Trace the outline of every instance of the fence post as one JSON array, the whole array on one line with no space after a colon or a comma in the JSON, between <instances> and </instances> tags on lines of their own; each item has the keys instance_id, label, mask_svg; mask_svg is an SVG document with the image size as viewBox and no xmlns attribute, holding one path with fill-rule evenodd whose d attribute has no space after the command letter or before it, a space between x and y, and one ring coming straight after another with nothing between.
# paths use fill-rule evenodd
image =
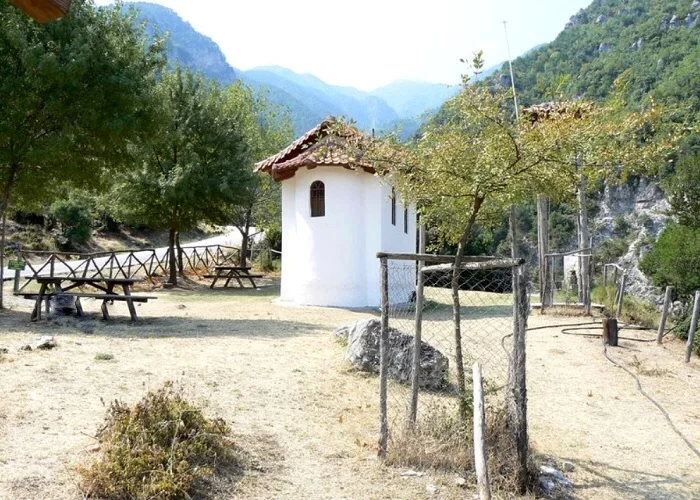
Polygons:
<instances>
[{"instance_id":1,"label":"fence post","mask_svg":"<svg viewBox=\"0 0 700 500\"><path fill-rule=\"evenodd\" d=\"M666 323L672 294L673 288L672 286L667 286L665 292L663 308L658 330L657 335L657 344L661 344L664 336Z\"/></svg>"},{"instance_id":2,"label":"fence post","mask_svg":"<svg viewBox=\"0 0 700 500\"><path fill-rule=\"evenodd\" d=\"M614 347L618 346L618 324L616 318L605 318L603 321L603 341L604 345L609 345Z\"/></svg>"},{"instance_id":3,"label":"fence post","mask_svg":"<svg viewBox=\"0 0 700 500\"><path fill-rule=\"evenodd\" d=\"M603 281L604 288L607 288L608 282L608 265L606 264L603 269L604 270Z\"/></svg>"},{"instance_id":4,"label":"fence post","mask_svg":"<svg viewBox=\"0 0 700 500\"><path fill-rule=\"evenodd\" d=\"M516 449L517 456L516 473L516 482L519 493L523 494L527 491L528 473L528 458L529 448L528 444L527 411L526 362L526 340L527 318L529 306L527 302L527 289L525 281L525 265L513 268L513 292L515 321L514 319L513 354L509 368L510 398L509 426Z\"/></svg>"},{"instance_id":5,"label":"fence post","mask_svg":"<svg viewBox=\"0 0 700 500\"><path fill-rule=\"evenodd\" d=\"M417 268L416 292L415 303L415 326L414 335L413 358L411 377L411 396L409 409L408 422L411 426L415 424L417 417L418 397L420 381L420 359L422 339L422 321L424 301L424 275L421 269L425 266L425 261L417 261ZM421 224L419 232L419 253L424 255L426 246L426 228L424 224Z\"/></svg>"},{"instance_id":6,"label":"fence post","mask_svg":"<svg viewBox=\"0 0 700 500\"><path fill-rule=\"evenodd\" d=\"M591 256L586 254L583 258L583 268L584 272L583 275L585 276L584 285L583 297L584 301L584 311L586 315L591 315L591 297L592 279L591 272L592 268L591 263Z\"/></svg>"},{"instance_id":7,"label":"fence post","mask_svg":"<svg viewBox=\"0 0 700 500\"><path fill-rule=\"evenodd\" d=\"M700 313L700 291L696 291L695 294L694 304L690 328L688 334L688 338L687 342L686 351L685 362L688 363L690 362L694 344L694 339L697 327L698 321L698 317Z\"/></svg>"},{"instance_id":8,"label":"fence post","mask_svg":"<svg viewBox=\"0 0 700 500\"><path fill-rule=\"evenodd\" d=\"M485 435L486 423L485 407L483 389L483 384L481 367L479 363L473 364L473 400L474 408L473 412L474 416L473 421L474 430L473 434L475 467L479 496L480 500L491 500L491 492L487 461L487 447Z\"/></svg>"},{"instance_id":9,"label":"fence post","mask_svg":"<svg viewBox=\"0 0 700 500\"><path fill-rule=\"evenodd\" d=\"M617 307L616 318L620 319L622 314L624 299L625 290L627 278L627 274L623 273L620 285L619 296Z\"/></svg>"},{"instance_id":10,"label":"fence post","mask_svg":"<svg viewBox=\"0 0 700 500\"><path fill-rule=\"evenodd\" d=\"M378 456L384 460L387 454L388 434L387 393L388 357L389 310L388 271L388 265L386 256L380 259L381 275L381 327L380 350L380 431Z\"/></svg>"}]
</instances>

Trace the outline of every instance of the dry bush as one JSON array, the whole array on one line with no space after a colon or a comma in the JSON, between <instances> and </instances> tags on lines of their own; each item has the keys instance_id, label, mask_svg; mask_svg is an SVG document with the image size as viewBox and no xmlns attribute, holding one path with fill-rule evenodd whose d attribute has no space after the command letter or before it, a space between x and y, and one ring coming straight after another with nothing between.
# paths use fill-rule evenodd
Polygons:
<instances>
[{"instance_id":1,"label":"dry bush","mask_svg":"<svg viewBox=\"0 0 700 500\"><path fill-rule=\"evenodd\" d=\"M203 491L207 480L224 467L237 465L238 461L229 426L222 419L207 419L199 409L184 399L182 393L169 381L159 390L150 392L132 408L116 400L110 405L104 426L98 431L97 438L100 444L100 457L91 464L76 468L81 477L81 487L85 497L119 500L126 499L179 499L190 498L198 489ZM198 490L196 496L201 498L202 492Z\"/></svg>"},{"instance_id":2,"label":"dry bush","mask_svg":"<svg viewBox=\"0 0 700 500\"><path fill-rule=\"evenodd\" d=\"M460 423L455 408L442 405L436 405L430 408L422 408L422 416L416 424L391 437L387 460L388 464L422 469L434 469L458 473L475 484L473 433L473 424L471 420L465 429ZM487 431L488 467L492 488L496 491L511 493L516 492L516 466L517 462L516 447L508 428L505 411L501 408L487 410Z\"/></svg>"}]
</instances>

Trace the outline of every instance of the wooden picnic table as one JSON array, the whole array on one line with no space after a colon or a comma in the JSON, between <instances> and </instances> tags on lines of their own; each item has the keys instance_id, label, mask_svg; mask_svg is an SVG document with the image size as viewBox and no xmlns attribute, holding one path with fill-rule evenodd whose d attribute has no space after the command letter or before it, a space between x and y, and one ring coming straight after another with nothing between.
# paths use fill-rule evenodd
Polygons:
<instances>
[{"instance_id":1,"label":"wooden picnic table","mask_svg":"<svg viewBox=\"0 0 700 500\"><path fill-rule=\"evenodd\" d=\"M253 288L258 288L254 280L254 279L265 277L261 274L251 274L250 271L252 268L248 266L214 266L215 274L204 275L207 278L214 278L209 288L213 289L218 279L226 279L223 288L227 288L231 280L234 279L238 282L240 288L244 288L243 282L240 280L245 279L249 280Z\"/></svg>"},{"instance_id":2,"label":"wooden picnic table","mask_svg":"<svg viewBox=\"0 0 700 500\"><path fill-rule=\"evenodd\" d=\"M33 322L41 319L42 301L45 302L46 312L49 313L49 302L52 296L74 297L78 316L84 316L80 298L94 298L102 301L101 311L105 320L109 320L110 316L107 307L107 302L123 301L127 303L132 321L138 320L134 303L139 302L144 303L151 299L157 299L157 297L149 296L131 295L131 288L135 283L142 280L133 278L78 277L44 277L38 276L33 279L40 285L39 293L21 293L26 299L35 299L35 305L31 318ZM96 291L86 292L75 289L89 287ZM122 293L115 291L115 287L121 288ZM54 287L52 291L48 291L50 286Z\"/></svg>"}]
</instances>

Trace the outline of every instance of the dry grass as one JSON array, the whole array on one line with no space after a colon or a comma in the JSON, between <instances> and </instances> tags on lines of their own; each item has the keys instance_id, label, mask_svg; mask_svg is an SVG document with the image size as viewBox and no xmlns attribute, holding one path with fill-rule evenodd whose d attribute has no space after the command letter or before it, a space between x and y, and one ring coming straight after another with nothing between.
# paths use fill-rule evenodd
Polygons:
<instances>
[{"instance_id":1,"label":"dry grass","mask_svg":"<svg viewBox=\"0 0 700 500\"><path fill-rule=\"evenodd\" d=\"M376 461L378 378L344 369L344 349L331 339L332 330L375 312L286 307L271 303L279 291L275 286L254 290L209 290L204 283L190 282L186 288L158 293L159 299L138 307L140 321L131 325L125 304L114 304L112 322L101 322L98 302L85 300L86 319L68 318L35 324L29 323L29 304L16 302L11 311L0 313L0 347L10 348L0 374L0 498L18 500L72 500L82 498L72 470L76 464L97 456L93 433L104 417L103 401L118 399L130 404L168 380L179 380L198 407L231 423L239 445L248 452L246 474L237 482L220 484L218 498L271 499L275 498L400 499L425 499L427 486L435 486L438 498L470 498L474 491L455 486L455 473L423 467L424 477L402 477L404 466L384 466ZM634 381L602 357L599 340L562 334L558 329L528 332L528 394L531 443L536 450L558 462L571 460L577 468L567 475L576 484L575 495L582 499L694 498L700 486L697 461L649 402L638 394ZM644 377L645 388L662 403L682 431L694 442L700 444L700 364L696 358L688 365L682 362L683 343L669 337L662 345L623 342L609 354L629 366L635 355L647 365L670 371L666 376ZM59 345L51 351L15 352L15 348L43 335L55 335ZM529 326L582 321L532 315ZM113 353L116 362L95 362L98 353ZM425 393L425 401L443 396ZM403 416L406 400L402 398L399 410Z\"/></svg>"},{"instance_id":2,"label":"dry grass","mask_svg":"<svg viewBox=\"0 0 700 500\"><path fill-rule=\"evenodd\" d=\"M644 361L639 359L635 354L632 359L629 363L632 368L634 368L639 375L648 376L652 376L656 377L663 376L669 373L669 370L661 368L657 365L651 368L646 367Z\"/></svg>"}]
</instances>

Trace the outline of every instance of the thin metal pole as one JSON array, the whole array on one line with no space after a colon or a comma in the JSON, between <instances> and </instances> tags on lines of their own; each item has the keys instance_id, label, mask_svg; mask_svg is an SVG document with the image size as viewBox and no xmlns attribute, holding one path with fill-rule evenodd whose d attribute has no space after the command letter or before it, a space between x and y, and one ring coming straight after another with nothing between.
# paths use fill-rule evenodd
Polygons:
<instances>
[{"instance_id":1,"label":"thin metal pole","mask_svg":"<svg viewBox=\"0 0 700 500\"><path fill-rule=\"evenodd\" d=\"M507 26L507 21L504 20L503 22L507 47L508 61L510 71L512 90L513 91L514 103L516 120L519 120L520 116L516 90L513 69L511 60L511 56L509 40Z\"/></svg>"}]
</instances>

